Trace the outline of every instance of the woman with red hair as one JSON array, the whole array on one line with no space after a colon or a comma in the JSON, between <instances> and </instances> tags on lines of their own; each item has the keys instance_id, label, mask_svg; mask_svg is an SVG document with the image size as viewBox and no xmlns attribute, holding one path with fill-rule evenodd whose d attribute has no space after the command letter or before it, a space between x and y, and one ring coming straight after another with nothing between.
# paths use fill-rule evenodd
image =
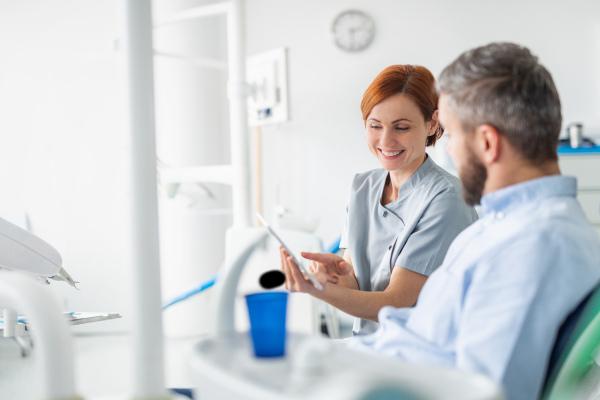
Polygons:
<instances>
[{"instance_id":1,"label":"woman with red hair","mask_svg":"<svg viewBox=\"0 0 600 400\"><path fill-rule=\"evenodd\" d=\"M353 181L347 207L347 216L340 247L345 249L343 258L333 254L302 253L303 257L312 260L311 269L324 287L320 292L305 278L286 252L282 249L282 268L286 276L286 288L291 291L306 292L356 317L352 334L360 335L374 332L378 326L378 312L383 306L410 307L416 303L419 293L427 278L442 262L449 245L460 232L478 218L475 210L463 201L460 180L434 163L425 150L427 146L433 146L444 132L438 121L437 100L434 77L425 67L411 65L394 65L383 70L364 93L361 108L366 131L367 147L380 163L382 168L357 174Z\"/></svg>"}]
</instances>

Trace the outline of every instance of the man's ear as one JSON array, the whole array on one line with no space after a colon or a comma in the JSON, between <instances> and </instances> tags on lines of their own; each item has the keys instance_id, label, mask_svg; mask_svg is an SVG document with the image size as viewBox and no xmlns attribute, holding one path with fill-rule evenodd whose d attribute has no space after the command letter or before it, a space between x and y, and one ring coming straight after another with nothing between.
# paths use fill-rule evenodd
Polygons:
<instances>
[{"instance_id":1,"label":"man's ear","mask_svg":"<svg viewBox=\"0 0 600 400\"><path fill-rule=\"evenodd\" d=\"M492 164L498 160L500 153L501 138L499 133L492 125L484 124L477 127L475 133L475 146L481 157L481 160L486 164Z\"/></svg>"}]
</instances>

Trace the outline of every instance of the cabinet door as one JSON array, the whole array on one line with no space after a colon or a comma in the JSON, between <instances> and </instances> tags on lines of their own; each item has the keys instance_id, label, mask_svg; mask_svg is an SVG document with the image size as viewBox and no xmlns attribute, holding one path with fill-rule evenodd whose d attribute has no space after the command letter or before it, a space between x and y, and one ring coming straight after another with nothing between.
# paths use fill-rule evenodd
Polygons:
<instances>
[{"instance_id":1,"label":"cabinet door","mask_svg":"<svg viewBox=\"0 0 600 400\"><path fill-rule=\"evenodd\" d=\"M600 229L600 191L579 191L577 197L582 207L584 212L591 223L598 226Z\"/></svg>"},{"instance_id":2,"label":"cabinet door","mask_svg":"<svg viewBox=\"0 0 600 400\"><path fill-rule=\"evenodd\" d=\"M600 155L561 155L559 158L559 166L563 175L576 176L578 183L578 190L581 191L596 190L600 191Z\"/></svg>"},{"instance_id":3,"label":"cabinet door","mask_svg":"<svg viewBox=\"0 0 600 400\"><path fill-rule=\"evenodd\" d=\"M563 175L573 176L577 177L578 189L577 197L581 205L584 212L594 227L600 239L600 155L561 155L559 158L559 166Z\"/></svg>"}]
</instances>

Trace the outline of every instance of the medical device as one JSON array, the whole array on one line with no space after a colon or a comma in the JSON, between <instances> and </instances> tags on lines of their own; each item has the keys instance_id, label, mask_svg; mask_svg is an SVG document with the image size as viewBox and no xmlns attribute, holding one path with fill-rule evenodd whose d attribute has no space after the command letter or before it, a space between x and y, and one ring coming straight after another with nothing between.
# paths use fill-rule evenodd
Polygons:
<instances>
[{"instance_id":1,"label":"medical device","mask_svg":"<svg viewBox=\"0 0 600 400\"><path fill-rule=\"evenodd\" d=\"M12 270L28 272L42 278L47 283L46 278L60 281L61 279L76 288L76 283L62 266L62 258L56 249L38 237L4 219L0 218L0 267Z\"/></svg>"},{"instance_id":2,"label":"medical device","mask_svg":"<svg viewBox=\"0 0 600 400\"><path fill-rule=\"evenodd\" d=\"M323 288L322 286L306 268L302 264L299 259L295 256L282 240L275 232L270 226L264 218L257 212L256 215L262 224L276 240L280 243L287 253L291 256L293 260L318 290L322 290Z\"/></svg>"}]
</instances>

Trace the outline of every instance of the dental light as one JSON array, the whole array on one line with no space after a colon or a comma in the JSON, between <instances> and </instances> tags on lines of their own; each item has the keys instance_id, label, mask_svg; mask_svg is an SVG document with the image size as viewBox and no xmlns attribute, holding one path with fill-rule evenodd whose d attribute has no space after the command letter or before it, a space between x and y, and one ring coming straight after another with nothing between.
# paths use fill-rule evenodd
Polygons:
<instances>
[{"instance_id":1,"label":"dental light","mask_svg":"<svg viewBox=\"0 0 600 400\"><path fill-rule=\"evenodd\" d=\"M76 289L75 282L62 266L62 258L56 249L38 237L4 219L0 218L0 267L11 270L26 272L42 278L45 283L49 283L46 278L60 281L63 280Z\"/></svg>"}]
</instances>

